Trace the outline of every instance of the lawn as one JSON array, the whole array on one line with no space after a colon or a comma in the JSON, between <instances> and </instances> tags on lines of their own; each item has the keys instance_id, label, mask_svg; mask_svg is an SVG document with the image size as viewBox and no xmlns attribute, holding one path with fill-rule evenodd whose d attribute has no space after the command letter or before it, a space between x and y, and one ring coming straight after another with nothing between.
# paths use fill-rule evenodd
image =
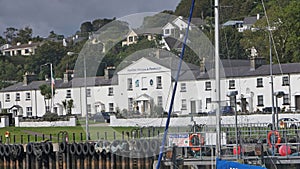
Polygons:
<instances>
[{"instance_id":1,"label":"lawn","mask_svg":"<svg viewBox=\"0 0 300 169\"><path fill-rule=\"evenodd\" d=\"M85 123L81 126L71 127L10 127L0 128L0 139L5 143L5 132L9 130L10 136L10 142L12 143L16 142L17 143L24 143L40 141L47 140L51 140L54 142L58 142L58 133L61 140L64 133L68 133L69 142L74 140L77 142L84 141L86 140L85 127ZM131 127L114 127L114 128L107 126L94 126L89 126L91 140L98 141L96 140L103 139L109 140L111 141L117 139L123 139L121 138L128 139L126 133L131 132L133 128ZM121 134L124 133L124 136Z\"/></svg>"}]
</instances>

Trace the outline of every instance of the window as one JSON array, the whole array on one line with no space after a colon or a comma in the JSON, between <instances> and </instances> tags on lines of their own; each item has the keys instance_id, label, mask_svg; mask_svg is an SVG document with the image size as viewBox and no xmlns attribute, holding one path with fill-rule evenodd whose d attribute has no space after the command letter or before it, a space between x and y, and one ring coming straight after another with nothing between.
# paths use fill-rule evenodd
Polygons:
<instances>
[{"instance_id":1,"label":"window","mask_svg":"<svg viewBox=\"0 0 300 169\"><path fill-rule=\"evenodd\" d=\"M142 77L142 84L141 82L142 87L141 85L142 89L140 90L147 90L147 78L146 77Z\"/></svg>"},{"instance_id":2,"label":"window","mask_svg":"<svg viewBox=\"0 0 300 169\"><path fill-rule=\"evenodd\" d=\"M289 105L290 104L289 101L289 94L284 94L283 99L283 105Z\"/></svg>"},{"instance_id":3,"label":"window","mask_svg":"<svg viewBox=\"0 0 300 169\"><path fill-rule=\"evenodd\" d=\"M211 82L205 82L205 90L211 90Z\"/></svg>"},{"instance_id":4,"label":"window","mask_svg":"<svg viewBox=\"0 0 300 169\"><path fill-rule=\"evenodd\" d=\"M25 49L25 54L29 53L30 52L29 49Z\"/></svg>"},{"instance_id":5,"label":"window","mask_svg":"<svg viewBox=\"0 0 300 169\"><path fill-rule=\"evenodd\" d=\"M263 87L263 79L261 78L257 78L257 87Z\"/></svg>"},{"instance_id":6,"label":"window","mask_svg":"<svg viewBox=\"0 0 300 169\"><path fill-rule=\"evenodd\" d=\"M157 85L157 89L162 89L162 77L161 76L157 76L156 79Z\"/></svg>"},{"instance_id":7,"label":"window","mask_svg":"<svg viewBox=\"0 0 300 169\"><path fill-rule=\"evenodd\" d=\"M180 92L186 92L186 83L181 83L181 88Z\"/></svg>"},{"instance_id":8,"label":"window","mask_svg":"<svg viewBox=\"0 0 300 169\"><path fill-rule=\"evenodd\" d=\"M114 103L109 103L109 112L114 112Z\"/></svg>"},{"instance_id":9,"label":"window","mask_svg":"<svg viewBox=\"0 0 300 169\"><path fill-rule=\"evenodd\" d=\"M170 33L170 29L165 29L164 32L164 34L169 35Z\"/></svg>"},{"instance_id":10,"label":"window","mask_svg":"<svg viewBox=\"0 0 300 169\"><path fill-rule=\"evenodd\" d=\"M91 89L87 89L87 97L91 97Z\"/></svg>"},{"instance_id":11,"label":"window","mask_svg":"<svg viewBox=\"0 0 300 169\"><path fill-rule=\"evenodd\" d=\"M67 90L66 98L71 98L71 90Z\"/></svg>"},{"instance_id":12,"label":"window","mask_svg":"<svg viewBox=\"0 0 300 169\"><path fill-rule=\"evenodd\" d=\"M32 107L26 107L26 113L28 117L31 117L32 115Z\"/></svg>"},{"instance_id":13,"label":"window","mask_svg":"<svg viewBox=\"0 0 300 169\"><path fill-rule=\"evenodd\" d=\"M27 92L26 95L26 100L31 100L31 96L29 92Z\"/></svg>"},{"instance_id":14,"label":"window","mask_svg":"<svg viewBox=\"0 0 300 169\"><path fill-rule=\"evenodd\" d=\"M288 76L284 76L283 78L282 76L282 86L289 86L289 77Z\"/></svg>"},{"instance_id":15,"label":"window","mask_svg":"<svg viewBox=\"0 0 300 169\"><path fill-rule=\"evenodd\" d=\"M161 107L163 107L163 100L162 96L158 96L157 99L157 105Z\"/></svg>"},{"instance_id":16,"label":"window","mask_svg":"<svg viewBox=\"0 0 300 169\"><path fill-rule=\"evenodd\" d=\"M127 81L127 90L132 90L132 86L133 88L132 83L132 78L128 78Z\"/></svg>"},{"instance_id":17,"label":"window","mask_svg":"<svg viewBox=\"0 0 300 169\"><path fill-rule=\"evenodd\" d=\"M257 106L264 106L263 101L263 95L259 95L257 96L258 104Z\"/></svg>"},{"instance_id":18,"label":"window","mask_svg":"<svg viewBox=\"0 0 300 169\"><path fill-rule=\"evenodd\" d=\"M129 36L131 37L128 37L128 41L131 42L133 42L133 36Z\"/></svg>"},{"instance_id":19,"label":"window","mask_svg":"<svg viewBox=\"0 0 300 169\"><path fill-rule=\"evenodd\" d=\"M208 104L212 103L211 102L211 98L206 98L206 110L208 106Z\"/></svg>"},{"instance_id":20,"label":"window","mask_svg":"<svg viewBox=\"0 0 300 169\"><path fill-rule=\"evenodd\" d=\"M20 93L16 93L16 101L20 101Z\"/></svg>"},{"instance_id":21,"label":"window","mask_svg":"<svg viewBox=\"0 0 300 169\"><path fill-rule=\"evenodd\" d=\"M113 96L113 87L109 87L108 90L108 96Z\"/></svg>"},{"instance_id":22,"label":"window","mask_svg":"<svg viewBox=\"0 0 300 169\"><path fill-rule=\"evenodd\" d=\"M235 80L229 80L229 89L235 89Z\"/></svg>"},{"instance_id":23,"label":"window","mask_svg":"<svg viewBox=\"0 0 300 169\"><path fill-rule=\"evenodd\" d=\"M46 112L50 112L50 106L46 106Z\"/></svg>"},{"instance_id":24,"label":"window","mask_svg":"<svg viewBox=\"0 0 300 169\"><path fill-rule=\"evenodd\" d=\"M87 112L90 113L91 113L91 104L87 104Z\"/></svg>"},{"instance_id":25,"label":"window","mask_svg":"<svg viewBox=\"0 0 300 169\"><path fill-rule=\"evenodd\" d=\"M133 109L133 98L128 98L128 111L131 111L132 113Z\"/></svg>"},{"instance_id":26,"label":"window","mask_svg":"<svg viewBox=\"0 0 300 169\"><path fill-rule=\"evenodd\" d=\"M187 103L186 99L182 99L181 103L182 102L181 110L187 110Z\"/></svg>"},{"instance_id":27,"label":"window","mask_svg":"<svg viewBox=\"0 0 300 169\"><path fill-rule=\"evenodd\" d=\"M10 102L10 94L6 94L5 97L5 102Z\"/></svg>"}]
</instances>

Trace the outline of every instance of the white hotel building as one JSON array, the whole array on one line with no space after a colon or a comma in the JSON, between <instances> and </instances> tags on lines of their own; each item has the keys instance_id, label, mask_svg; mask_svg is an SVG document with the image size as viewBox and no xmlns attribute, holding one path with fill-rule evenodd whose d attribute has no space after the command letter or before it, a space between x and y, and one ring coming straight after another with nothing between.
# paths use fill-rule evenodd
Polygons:
<instances>
[{"instance_id":1,"label":"white hotel building","mask_svg":"<svg viewBox=\"0 0 300 169\"><path fill-rule=\"evenodd\" d=\"M90 115L100 111L113 112L126 109L130 113L138 110L142 115L150 115L154 108L154 105L163 107L164 111L168 111L177 71L178 59L167 57L151 57L141 57L122 69L115 72L111 79L107 76L99 77L87 77L87 95L85 96L84 78L77 78L72 79L70 74L66 73L63 79L55 81L54 111L60 115L65 115L66 111L63 106L63 101L72 99L74 105L72 109L72 114L86 116L86 109ZM229 98L226 96L229 91L237 91L237 110L253 112L258 110L262 111L263 108L272 106L270 76L270 65L259 65L261 60L257 59L250 60L228 60L222 61L223 65L222 73L225 73L226 77L222 77L221 82L221 101L222 105L229 105ZM208 112L213 110L213 104L215 101L215 90L213 77L208 76L214 73L214 69L210 68L209 63L205 63L198 66L191 64L183 64L179 78L174 104L173 111L179 115L185 115L192 113ZM16 116L30 117L35 116L42 117L45 113L46 109L50 110L50 107L45 106L46 102L40 92L39 86L43 84L50 84L50 81L36 81L33 74L32 75L24 75L24 81L0 90L0 108L6 110ZM281 64L281 70L279 65L273 65L274 92L283 91L285 95L281 98L277 98L278 106L287 110L300 111L300 63L290 63L288 64ZM244 102L246 110L241 108ZM87 104L84 103L87 97Z\"/></svg>"}]
</instances>

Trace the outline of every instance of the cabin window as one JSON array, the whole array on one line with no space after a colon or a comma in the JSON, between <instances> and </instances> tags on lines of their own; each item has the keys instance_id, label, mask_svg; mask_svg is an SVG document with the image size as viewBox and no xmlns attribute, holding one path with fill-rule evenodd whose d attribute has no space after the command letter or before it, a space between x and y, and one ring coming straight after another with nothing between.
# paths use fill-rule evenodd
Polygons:
<instances>
[{"instance_id":1,"label":"cabin window","mask_svg":"<svg viewBox=\"0 0 300 169\"><path fill-rule=\"evenodd\" d=\"M206 108L207 110L208 106L211 102L211 98L206 98Z\"/></svg>"},{"instance_id":2,"label":"cabin window","mask_svg":"<svg viewBox=\"0 0 300 169\"><path fill-rule=\"evenodd\" d=\"M109 112L114 112L114 103L109 103Z\"/></svg>"},{"instance_id":3,"label":"cabin window","mask_svg":"<svg viewBox=\"0 0 300 169\"><path fill-rule=\"evenodd\" d=\"M91 104L87 104L87 112L90 113L91 113Z\"/></svg>"},{"instance_id":4,"label":"cabin window","mask_svg":"<svg viewBox=\"0 0 300 169\"><path fill-rule=\"evenodd\" d=\"M170 29L165 29L164 32L165 35L169 35L170 33Z\"/></svg>"}]
</instances>

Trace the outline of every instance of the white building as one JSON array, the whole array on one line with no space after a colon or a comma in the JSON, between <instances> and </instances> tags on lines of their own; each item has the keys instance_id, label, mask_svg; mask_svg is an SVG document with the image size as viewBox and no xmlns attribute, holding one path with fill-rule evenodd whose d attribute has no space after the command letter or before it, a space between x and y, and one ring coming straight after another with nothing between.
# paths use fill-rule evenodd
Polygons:
<instances>
[{"instance_id":1,"label":"white building","mask_svg":"<svg viewBox=\"0 0 300 169\"><path fill-rule=\"evenodd\" d=\"M66 74L63 80L55 80L54 112L64 116L67 112L64 107L63 101L73 100L72 114L76 114L85 116L87 109L89 114L94 114L101 111L112 112L127 110L129 114L139 113L146 116L153 115L154 107L162 107L164 111L168 111L176 77L179 58L171 57L158 57L148 56L137 59L127 66L115 72L113 78L103 77L87 77L87 104L85 104L85 95L84 78L79 78L71 79L70 75ZM263 63L261 59L256 58L249 60L226 60L222 61L226 77L222 77L221 82L221 105L230 105L229 97L226 96L229 91L237 91L237 110L253 112L258 110L262 111L264 107L272 107L270 77L270 68L268 64L260 65ZM192 113L208 112L214 110L215 96L214 78L209 75L213 75L214 71L208 62L200 67L192 64L183 64L179 79L175 97L173 111L180 115L184 115ZM24 76L24 81L0 90L0 108L8 110L8 112L26 117L35 116L42 116L50 108L40 92L39 86L43 84L50 84L50 81L35 81L34 75L28 74ZM274 92L282 91L286 94L281 98L277 98L278 106L287 110L300 110L300 86L298 85L300 81L300 63L290 63L288 64L281 64L281 70L279 65L273 65Z\"/></svg>"},{"instance_id":2,"label":"white building","mask_svg":"<svg viewBox=\"0 0 300 169\"><path fill-rule=\"evenodd\" d=\"M7 47L2 50L2 54L8 56L24 55L23 56L33 55L35 54L35 50L42 44L40 43L32 43L32 41L29 41L28 44L21 44L19 41L16 45Z\"/></svg>"}]
</instances>

